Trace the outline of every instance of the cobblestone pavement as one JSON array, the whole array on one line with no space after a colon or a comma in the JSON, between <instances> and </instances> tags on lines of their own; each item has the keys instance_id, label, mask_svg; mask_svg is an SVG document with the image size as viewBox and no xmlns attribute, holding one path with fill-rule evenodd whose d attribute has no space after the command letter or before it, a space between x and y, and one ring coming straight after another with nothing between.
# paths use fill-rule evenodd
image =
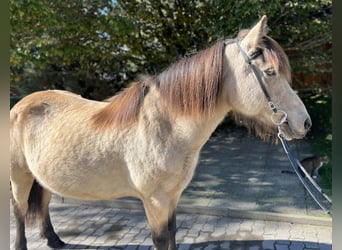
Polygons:
<instances>
[{"instance_id":1,"label":"cobblestone pavement","mask_svg":"<svg viewBox=\"0 0 342 250\"><path fill-rule=\"evenodd\" d=\"M200 249L207 250L211 249L254 250L263 250L272 249L281 250L285 249L294 250L325 250L332 249L332 228L328 226L318 226L280 222L265 221L192 214L178 213L177 218L178 231L176 235L179 250L192 249ZM67 244L64 249L123 249L132 250L153 249L151 235L144 212L137 210L106 208L99 206L53 203L50 206L52 222L57 233ZM26 229L29 250L44 249L49 249L46 245L46 241L39 237L38 225ZM10 223L11 249L14 249L15 227L14 218L11 211Z\"/></svg>"},{"instance_id":2,"label":"cobblestone pavement","mask_svg":"<svg viewBox=\"0 0 342 250\"><path fill-rule=\"evenodd\" d=\"M198 206L205 207L212 209L223 208L235 209L243 212L253 211L268 212L280 214L286 214L316 216L320 217L324 216L324 212L318 207L295 174L285 174L281 171L293 171L290 163L280 143L274 144L271 142L266 142L256 137L251 135L244 129L235 129L222 133L222 132L212 136L202 149L200 160L193 179L181 196L180 205ZM294 153L301 159L312 155L310 143L304 140L295 140L289 142Z\"/></svg>"}]
</instances>

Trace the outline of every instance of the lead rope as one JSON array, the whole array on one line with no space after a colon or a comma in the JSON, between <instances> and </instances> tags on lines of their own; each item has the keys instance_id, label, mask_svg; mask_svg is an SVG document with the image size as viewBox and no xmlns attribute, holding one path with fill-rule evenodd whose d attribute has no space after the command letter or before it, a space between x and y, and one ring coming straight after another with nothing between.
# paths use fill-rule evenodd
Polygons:
<instances>
[{"instance_id":1,"label":"lead rope","mask_svg":"<svg viewBox=\"0 0 342 250\"><path fill-rule=\"evenodd\" d=\"M305 181L298 170L298 166L301 169L310 182L325 199L331 204L333 204L331 200L318 185L311 177L304 168L294 154L291 149L289 145L285 139L281 130L280 125L287 121L287 113L284 111L276 108L272 101L260 76L255 66L250 62L256 58L256 56L250 58L242 48L240 44L238 39L228 39L223 43L228 44L235 43L239 49L245 61L250 67L268 102L269 107L272 111L271 119L273 123L277 126L278 130L278 137L280 140L289 160L294 171L308 192L314 200L326 214L332 215L332 213L323 203L319 201ZM280 113L280 119L278 118Z\"/></svg>"},{"instance_id":2,"label":"lead rope","mask_svg":"<svg viewBox=\"0 0 342 250\"><path fill-rule=\"evenodd\" d=\"M280 140L290 162L293 169L304 186L308 192L314 200L320 207L324 212L332 216L332 212L320 201L319 201L310 188L304 180L304 179L298 170L298 166L301 169L310 182L325 199L332 205L332 201L311 177L307 172L293 153L288 143L284 138L279 125L278 126L278 137Z\"/></svg>"},{"instance_id":3,"label":"lead rope","mask_svg":"<svg viewBox=\"0 0 342 250\"><path fill-rule=\"evenodd\" d=\"M306 189L310 195L319 206L324 212L330 215L332 215L331 211L321 202L319 201L305 181L304 179L298 170L298 166L300 168L310 182L323 197L331 204L333 204L331 200L318 185L311 177L304 168L299 161L292 151L288 143L285 139L281 130L280 125L284 123L285 122L287 118L287 114L285 111L279 110L276 112L272 112L271 118L272 122L276 125L278 129L278 133L277 135L280 140L286 154L289 160L294 171ZM284 114L279 122L275 119L275 114L277 113L280 112Z\"/></svg>"}]
</instances>

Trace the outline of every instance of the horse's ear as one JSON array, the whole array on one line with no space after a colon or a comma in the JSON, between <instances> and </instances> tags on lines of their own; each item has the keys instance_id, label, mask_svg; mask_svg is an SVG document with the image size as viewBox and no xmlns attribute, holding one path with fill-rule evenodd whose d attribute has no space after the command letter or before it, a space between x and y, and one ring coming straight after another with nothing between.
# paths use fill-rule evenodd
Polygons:
<instances>
[{"instance_id":1,"label":"horse's ear","mask_svg":"<svg viewBox=\"0 0 342 250\"><path fill-rule=\"evenodd\" d=\"M260 40L266 35L268 30L267 23L267 17L268 16L264 15L255 26L251 29L243 40L249 48L256 47L259 43L260 45Z\"/></svg>"}]
</instances>

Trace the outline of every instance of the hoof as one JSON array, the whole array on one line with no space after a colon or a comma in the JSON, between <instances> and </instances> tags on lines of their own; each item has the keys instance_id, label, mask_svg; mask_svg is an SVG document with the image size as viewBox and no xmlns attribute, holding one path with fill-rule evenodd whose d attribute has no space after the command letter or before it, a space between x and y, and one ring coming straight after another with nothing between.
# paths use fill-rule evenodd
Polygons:
<instances>
[{"instance_id":1,"label":"hoof","mask_svg":"<svg viewBox=\"0 0 342 250\"><path fill-rule=\"evenodd\" d=\"M27 250L27 245L26 238L22 241L18 241L16 242L14 247L15 249L16 250Z\"/></svg>"},{"instance_id":2,"label":"hoof","mask_svg":"<svg viewBox=\"0 0 342 250\"><path fill-rule=\"evenodd\" d=\"M56 249L63 248L65 245L65 243L61 240L58 238L52 241L48 241L48 244L47 245L51 248Z\"/></svg>"},{"instance_id":3,"label":"hoof","mask_svg":"<svg viewBox=\"0 0 342 250\"><path fill-rule=\"evenodd\" d=\"M15 250L28 250L26 246L15 246Z\"/></svg>"},{"instance_id":4,"label":"hoof","mask_svg":"<svg viewBox=\"0 0 342 250\"><path fill-rule=\"evenodd\" d=\"M15 247L15 250L28 250L27 247L18 247L20 248Z\"/></svg>"}]
</instances>

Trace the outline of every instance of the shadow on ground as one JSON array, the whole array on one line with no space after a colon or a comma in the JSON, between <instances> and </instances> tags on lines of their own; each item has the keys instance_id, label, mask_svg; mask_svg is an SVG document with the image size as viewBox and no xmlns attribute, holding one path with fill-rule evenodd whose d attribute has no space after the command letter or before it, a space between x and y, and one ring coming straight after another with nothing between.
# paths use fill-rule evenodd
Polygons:
<instances>
[{"instance_id":1,"label":"shadow on ground","mask_svg":"<svg viewBox=\"0 0 342 250\"><path fill-rule=\"evenodd\" d=\"M218 133L211 137L202 149L200 159L193 179L182 195L180 205L192 205L210 207L221 207L238 210L257 211L290 214L317 215L323 215L323 213L308 194L295 174L290 174L282 173L283 170L289 171L293 170L280 143L267 142L248 134L245 129L236 129L222 133ZM292 148L297 155L299 159L306 157L311 154L311 146L304 140L295 140L290 142Z\"/></svg>"},{"instance_id":2,"label":"shadow on ground","mask_svg":"<svg viewBox=\"0 0 342 250\"><path fill-rule=\"evenodd\" d=\"M229 241L225 240L226 241L211 241L199 243L185 244L181 244L183 243L177 245L178 249L201 250L211 249L212 250L243 250L248 249L263 250L286 249L309 249L313 250L317 249L332 249L332 245L323 243L319 244L314 242L288 241L258 240L233 240ZM68 244L62 249L118 249L122 250L127 249L133 250L134 249L153 249L153 247L148 245L136 245L132 244L123 246L119 246L105 245L101 246L81 244Z\"/></svg>"}]
</instances>

